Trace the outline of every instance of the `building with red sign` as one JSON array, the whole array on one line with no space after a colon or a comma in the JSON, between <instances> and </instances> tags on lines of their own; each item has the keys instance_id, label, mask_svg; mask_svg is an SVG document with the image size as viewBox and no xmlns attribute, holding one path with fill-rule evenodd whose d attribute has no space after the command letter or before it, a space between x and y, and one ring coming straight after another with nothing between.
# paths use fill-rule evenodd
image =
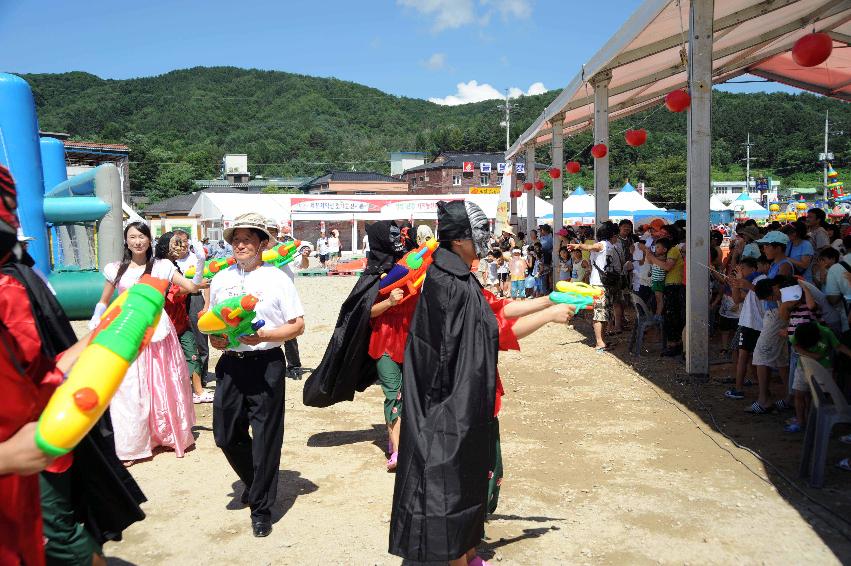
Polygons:
<instances>
[{"instance_id":1,"label":"building with red sign","mask_svg":"<svg viewBox=\"0 0 851 566\"><path fill-rule=\"evenodd\" d=\"M469 193L471 187L496 187L501 184L505 166L504 153L482 153L442 152L431 162L405 170L401 175L401 179L407 182L409 194L440 194ZM525 180L525 159L521 157L518 164L521 170L518 174L518 180ZM539 164L535 167L541 171L544 167Z\"/></svg>"},{"instance_id":2,"label":"building with red sign","mask_svg":"<svg viewBox=\"0 0 851 566\"><path fill-rule=\"evenodd\" d=\"M372 172L344 171L332 171L307 182L299 188L305 193L316 194L406 194L408 190L408 184L398 178Z\"/></svg>"}]
</instances>

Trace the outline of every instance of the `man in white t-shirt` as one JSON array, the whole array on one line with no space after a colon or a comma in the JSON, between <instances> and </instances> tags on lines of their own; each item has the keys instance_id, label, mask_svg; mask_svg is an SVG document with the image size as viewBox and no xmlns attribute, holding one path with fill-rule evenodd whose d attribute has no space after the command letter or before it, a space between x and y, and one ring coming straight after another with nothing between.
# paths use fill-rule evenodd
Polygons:
<instances>
[{"instance_id":1,"label":"man in white t-shirt","mask_svg":"<svg viewBox=\"0 0 851 566\"><path fill-rule=\"evenodd\" d=\"M831 244L829 235L823 225L825 221L826 217L824 210L817 208L812 208L807 212L806 223L810 240L817 253Z\"/></svg>"},{"instance_id":2,"label":"man in white t-shirt","mask_svg":"<svg viewBox=\"0 0 851 566\"><path fill-rule=\"evenodd\" d=\"M212 281L210 289L210 304L215 305L226 299L250 294L259 299L255 309L258 319L266 323L252 335L240 337L238 347L229 349L227 337L210 336L211 346L224 352L216 367L217 384L214 403L213 427L216 444L221 448L231 466L246 486L240 501L250 506L253 534L257 537L267 537L272 530L271 510L276 498L284 425L285 374L286 365L281 345L304 331L303 308L293 283L283 271L261 261L261 254L271 237L262 214L248 213L235 219L233 226L225 230L224 239L233 246L233 255L237 263L217 275Z\"/></svg>"},{"instance_id":3,"label":"man in white t-shirt","mask_svg":"<svg viewBox=\"0 0 851 566\"><path fill-rule=\"evenodd\" d=\"M316 243L316 249L320 263L322 268L326 267L326 263L329 258L329 239L326 235L324 229Z\"/></svg>"}]
</instances>

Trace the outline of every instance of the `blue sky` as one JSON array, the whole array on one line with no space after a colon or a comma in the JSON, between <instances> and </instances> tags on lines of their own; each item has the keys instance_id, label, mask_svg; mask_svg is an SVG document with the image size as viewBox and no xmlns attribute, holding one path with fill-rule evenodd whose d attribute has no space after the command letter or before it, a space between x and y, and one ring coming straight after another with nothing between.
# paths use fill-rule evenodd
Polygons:
<instances>
[{"instance_id":1,"label":"blue sky","mask_svg":"<svg viewBox=\"0 0 851 566\"><path fill-rule=\"evenodd\" d=\"M372 86L393 94L456 103L494 97L510 88L513 95L561 88L628 18L641 0L325 0L303 1L244 0L240 2L216 0L149 0L138 2L91 0L85 2L0 0L0 70L15 72L45 72L86 71L104 78L128 78L161 74L181 67L227 65L286 71L318 76L331 76ZM775 84L724 87L729 90L792 90Z\"/></svg>"}]
</instances>

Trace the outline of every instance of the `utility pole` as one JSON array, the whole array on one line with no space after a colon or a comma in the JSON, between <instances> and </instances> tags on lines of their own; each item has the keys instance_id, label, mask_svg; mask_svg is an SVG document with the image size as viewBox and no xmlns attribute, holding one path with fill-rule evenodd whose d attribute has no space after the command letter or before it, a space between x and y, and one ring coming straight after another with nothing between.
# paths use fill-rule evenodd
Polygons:
<instances>
[{"instance_id":1,"label":"utility pole","mask_svg":"<svg viewBox=\"0 0 851 566\"><path fill-rule=\"evenodd\" d=\"M509 90L506 88L506 93L505 102L497 106L497 109L503 112L503 121L499 124L506 129L506 151L510 150L510 116L511 110L515 110L518 108L518 104L514 104L510 103Z\"/></svg>"},{"instance_id":2,"label":"utility pole","mask_svg":"<svg viewBox=\"0 0 851 566\"><path fill-rule=\"evenodd\" d=\"M747 141L745 145L746 149L746 181L745 192L750 193L750 149L752 145L750 141L749 133L748 131L747 137Z\"/></svg>"},{"instance_id":3,"label":"utility pole","mask_svg":"<svg viewBox=\"0 0 851 566\"><path fill-rule=\"evenodd\" d=\"M826 202L828 199L828 163L833 157L829 152L828 148L829 128L829 111L826 111L824 138L824 153L820 156L823 163L823 198Z\"/></svg>"}]
</instances>

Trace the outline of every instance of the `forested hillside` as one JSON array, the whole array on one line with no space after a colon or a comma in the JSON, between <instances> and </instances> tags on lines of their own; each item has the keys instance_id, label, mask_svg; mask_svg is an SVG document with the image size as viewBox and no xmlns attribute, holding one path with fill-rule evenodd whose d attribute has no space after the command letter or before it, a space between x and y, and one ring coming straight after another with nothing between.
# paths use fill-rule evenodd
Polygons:
<instances>
[{"instance_id":1,"label":"forested hillside","mask_svg":"<svg viewBox=\"0 0 851 566\"><path fill-rule=\"evenodd\" d=\"M131 181L133 191L157 199L191 189L190 179L217 176L221 156L226 152L248 153L252 174L308 176L336 168L389 172L388 152L394 150L424 150L433 155L442 150L504 151L505 135L496 100L447 108L419 99L394 96L351 82L279 72L220 67L178 70L160 76L126 80L105 80L82 72L22 75L33 87L42 130L67 132L78 139L129 144L132 150ZM836 155L835 165L846 179L851 149L851 105L813 95L715 93L713 107L713 163L715 179L743 178L744 141L750 131L753 174L777 177L792 186L816 186L820 177L817 155L823 145L824 111L830 109L832 129L846 132L831 139L831 149ZM661 108L614 123L611 145L613 184L628 178L658 189L652 197L661 202L681 202L685 180L685 114L672 114ZM512 139L526 129L558 92L554 91L521 99L512 120ZM589 133L565 140L565 156L591 164ZM627 147L618 131L641 125L649 131L648 144L636 149ZM590 184L590 171L567 179L570 184ZM549 161L546 149L538 151L539 161Z\"/></svg>"}]
</instances>

